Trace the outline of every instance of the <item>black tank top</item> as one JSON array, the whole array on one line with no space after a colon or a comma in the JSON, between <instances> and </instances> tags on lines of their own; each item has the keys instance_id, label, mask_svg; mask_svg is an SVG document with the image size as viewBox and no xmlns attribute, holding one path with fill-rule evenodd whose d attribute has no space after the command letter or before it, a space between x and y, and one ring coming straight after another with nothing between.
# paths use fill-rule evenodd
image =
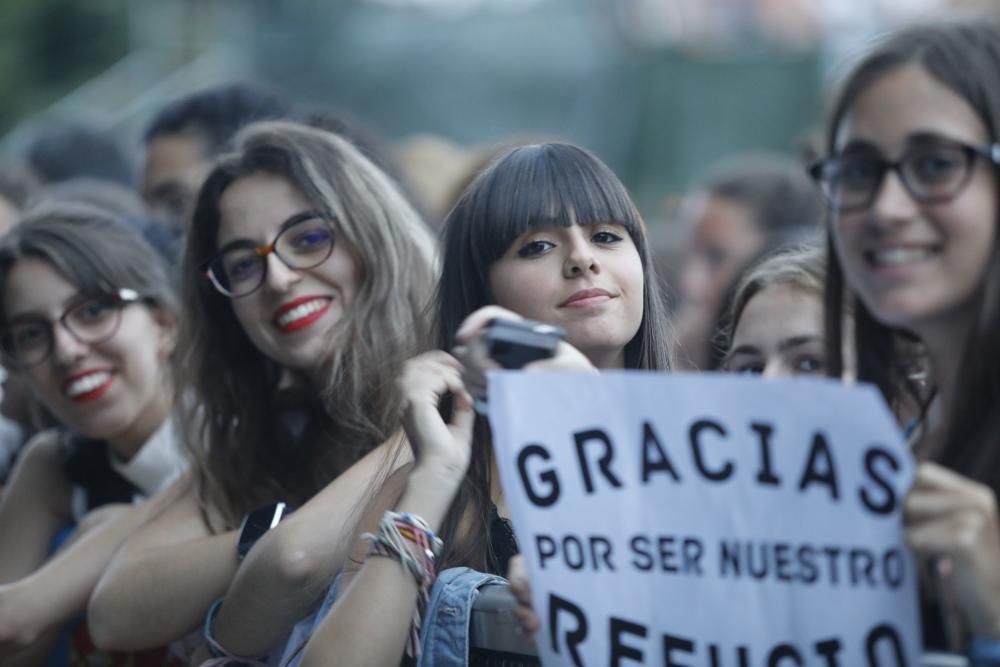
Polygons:
<instances>
[{"instance_id":1,"label":"black tank top","mask_svg":"<svg viewBox=\"0 0 1000 667\"><path fill-rule=\"evenodd\" d=\"M496 505L491 502L491 514L489 532L489 540L488 563L491 573L498 574L502 576L506 575L510 559L519 553L519 548L516 537L509 521L499 515Z\"/></svg>"}]
</instances>

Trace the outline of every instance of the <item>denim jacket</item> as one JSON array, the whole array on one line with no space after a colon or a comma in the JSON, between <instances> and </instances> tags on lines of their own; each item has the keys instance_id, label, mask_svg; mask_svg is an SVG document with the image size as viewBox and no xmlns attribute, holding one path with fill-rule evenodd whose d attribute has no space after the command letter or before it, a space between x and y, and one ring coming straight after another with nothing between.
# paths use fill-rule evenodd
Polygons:
<instances>
[{"instance_id":1,"label":"denim jacket","mask_svg":"<svg viewBox=\"0 0 1000 667\"><path fill-rule=\"evenodd\" d=\"M473 606L481 588L488 585L508 583L501 577L463 567L447 569L439 574L432 588L421 631L421 654L417 667L463 667L468 664L470 624ZM335 603L340 579L339 575L334 581L317 612L296 625L283 651L274 653L281 658L270 663L276 667L299 667L303 651L298 649L312 634Z\"/></svg>"},{"instance_id":2,"label":"denim jacket","mask_svg":"<svg viewBox=\"0 0 1000 667\"><path fill-rule=\"evenodd\" d=\"M461 567L446 570L439 574L432 588L427 608L424 615L425 621L421 631L421 652L417 667L463 667L468 664L469 647L469 632L473 606L481 588L493 584L507 584L506 580L501 577Z\"/></svg>"}]
</instances>

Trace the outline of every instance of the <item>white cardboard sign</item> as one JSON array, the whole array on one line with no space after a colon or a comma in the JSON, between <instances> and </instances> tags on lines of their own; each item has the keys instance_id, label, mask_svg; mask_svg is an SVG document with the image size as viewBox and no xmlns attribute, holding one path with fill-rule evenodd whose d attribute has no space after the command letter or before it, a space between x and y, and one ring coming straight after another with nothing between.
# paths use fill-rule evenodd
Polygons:
<instances>
[{"instance_id":1,"label":"white cardboard sign","mask_svg":"<svg viewBox=\"0 0 1000 667\"><path fill-rule=\"evenodd\" d=\"M536 639L543 665L638 665L744 667L919 665L920 641L915 572L901 528L902 500L914 477L914 463L892 417L874 388L814 379L767 381L741 376L607 372L602 374L497 372L490 375L489 410L503 490L532 583L535 608L544 624Z\"/></svg>"}]
</instances>

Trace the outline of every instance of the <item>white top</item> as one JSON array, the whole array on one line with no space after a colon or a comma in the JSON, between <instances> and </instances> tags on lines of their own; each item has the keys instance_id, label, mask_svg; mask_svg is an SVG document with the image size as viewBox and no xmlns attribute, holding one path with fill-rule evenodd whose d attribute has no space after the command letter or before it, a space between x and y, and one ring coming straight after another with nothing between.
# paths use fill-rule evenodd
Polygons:
<instances>
[{"instance_id":1,"label":"white top","mask_svg":"<svg viewBox=\"0 0 1000 667\"><path fill-rule=\"evenodd\" d=\"M133 503L138 503L167 486L187 470L189 464L187 458L182 451L172 419L168 417L132 458L127 462L120 461L108 448L109 463L113 469L139 489L133 498ZM83 487L73 487L72 504L72 514L79 521L88 511L87 494Z\"/></svg>"},{"instance_id":2,"label":"white top","mask_svg":"<svg viewBox=\"0 0 1000 667\"><path fill-rule=\"evenodd\" d=\"M112 468L139 489L142 497L151 496L178 478L187 469L187 460L180 448L172 419L168 417L160 427L128 462L122 462L109 450L110 463Z\"/></svg>"}]
</instances>

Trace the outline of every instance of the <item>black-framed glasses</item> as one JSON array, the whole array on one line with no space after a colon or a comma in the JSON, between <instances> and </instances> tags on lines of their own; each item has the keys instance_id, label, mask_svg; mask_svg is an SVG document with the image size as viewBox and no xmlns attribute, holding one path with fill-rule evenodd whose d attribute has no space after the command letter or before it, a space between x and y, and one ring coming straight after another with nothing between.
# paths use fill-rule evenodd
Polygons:
<instances>
[{"instance_id":1,"label":"black-framed glasses","mask_svg":"<svg viewBox=\"0 0 1000 667\"><path fill-rule=\"evenodd\" d=\"M335 237L332 221L318 212L308 211L294 216L287 221L271 243L264 246L256 246L249 240L240 240L227 244L211 259L203 264L203 268L216 289L227 297L236 298L248 295L258 289L265 282L267 271L267 256L273 253L289 268L299 270L310 269L324 262L332 253Z\"/></svg>"},{"instance_id":2,"label":"black-framed glasses","mask_svg":"<svg viewBox=\"0 0 1000 667\"><path fill-rule=\"evenodd\" d=\"M818 162L810 167L810 174L821 186L833 209L844 214L867 210L873 203L888 172L895 171L908 193L918 202L925 204L935 204L947 202L961 192L969 182L976 158L985 158L995 165L1000 164L1000 142L984 146L976 146L941 138L934 141L911 146L895 161L888 160L873 148L852 149Z\"/></svg>"},{"instance_id":3,"label":"black-framed glasses","mask_svg":"<svg viewBox=\"0 0 1000 667\"><path fill-rule=\"evenodd\" d=\"M142 299L136 291L129 289L120 289L114 293L82 297L67 308L56 321L39 316L29 315L14 318L0 330L0 355L5 366L21 370L41 364L51 356L55 342L54 325L59 324L80 343L95 344L108 340L116 333L121 322L122 311L125 306Z\"/></svg>"}]
</instances>

